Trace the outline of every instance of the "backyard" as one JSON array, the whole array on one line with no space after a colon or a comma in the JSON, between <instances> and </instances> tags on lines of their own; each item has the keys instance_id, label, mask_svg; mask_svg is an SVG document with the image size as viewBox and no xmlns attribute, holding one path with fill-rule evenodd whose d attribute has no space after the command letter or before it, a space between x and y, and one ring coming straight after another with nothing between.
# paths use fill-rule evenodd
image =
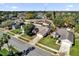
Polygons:
<instances>
[{"instance_id":1,"label":"backyard","mask_svg":"<svg viewBox=\"0 0 79 59\"><path fill-rule=\"evenodd\" d=\"M52 38L49 34L47 37L45 37L38 42L49 47L54 49L59 50L59 48L60 46L56 44L56 39Z\"/></svg>"}]
</instances>

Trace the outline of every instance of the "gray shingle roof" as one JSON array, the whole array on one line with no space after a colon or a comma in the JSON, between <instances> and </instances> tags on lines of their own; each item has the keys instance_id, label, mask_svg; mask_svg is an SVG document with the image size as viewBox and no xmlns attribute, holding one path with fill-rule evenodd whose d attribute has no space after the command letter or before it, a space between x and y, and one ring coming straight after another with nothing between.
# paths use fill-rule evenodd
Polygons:
<instances>
[{"instance_id":1,"label":"gray shingle roof","mask_svg":"<svg viewBox=\"0 0 79 59\"><path fill-rule=\"evenodd\" d=\"M74 39L74 35L73 32L68 31L64 28L58 28L56 32L56 33L60 35L60 38L58 39L63 40L67 39L73 44Z\"/></svg>"},{"instance_id":2,"label":"gray shingle roof","mask_svg":"<svg viewBox=\"0 0 79 59\"><path fill-rule=\"evenodd\" d=\"M50 32L50 28L42 26L37 26L35 27L39 29L38 35L39 34L40 34L44 36Z\"/></svg>"}]
</instances>

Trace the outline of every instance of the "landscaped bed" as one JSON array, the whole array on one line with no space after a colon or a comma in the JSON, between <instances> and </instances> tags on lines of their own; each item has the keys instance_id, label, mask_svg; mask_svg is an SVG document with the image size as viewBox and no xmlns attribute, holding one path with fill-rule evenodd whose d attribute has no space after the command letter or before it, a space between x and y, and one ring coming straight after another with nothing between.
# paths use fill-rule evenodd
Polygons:
<instances>
[{"instance_id":1,"label":"landscaped bed","mask_svg":"<svg viewBox=\"0 0 79 59\"><path fill-rule=\"evenodd\" d=\"M56 39L52 38L49 34L49 36L45 37L38 42L49 47L54 49L59 50L60 46L56 44Z\"/></svg>"},{"instance_id":2,"label":"landscaped bed","mask_svg":"<svg viewBox=\"0 0 79 59\"><path fill-rule=\"evenodd\" d=\"M26 34L25 34L21 35L21 36L30 40L34 39L33 38L33 37Z\"/></svg>"},{"instance_id":3,"label":"landscaped bed","mask_svg":"<svg viewBox=\"0 0 79 59\"><path fill-rule=\"evenodd\" d=\"M75 45L71 48L70 53L71 56L79 56L79 37L75 37Z\"/></svg>"},{"instance_id":4,"label":"landscaped bed","mask_svg":"<svg viewBox=\"0 0 79 59\"><path fill-rule=\"evenodd\" d=\"M8 56L10 53L5 47L4 49L0 50L0 55L4 56ZM14 54L15 53L20 51L17 50L13 47L11 47L11 48Z\"/></svg>"},{"instance_id":5,"label":"landscaped bed","mask_svg":"<svg viewBox=\"0 0 79 59\"><path fill-rule=\"evenodd\" d=\"M16 34L22 34L21 36L21 37L26 38L30 40L34 39L33 38L33 36L30 36L24 33L23 35L22 33L22 30L20 29L14 29L16 30L11 30L11 33L8 33L13 35L13 33Z\"/></svg>"}]
</instances>

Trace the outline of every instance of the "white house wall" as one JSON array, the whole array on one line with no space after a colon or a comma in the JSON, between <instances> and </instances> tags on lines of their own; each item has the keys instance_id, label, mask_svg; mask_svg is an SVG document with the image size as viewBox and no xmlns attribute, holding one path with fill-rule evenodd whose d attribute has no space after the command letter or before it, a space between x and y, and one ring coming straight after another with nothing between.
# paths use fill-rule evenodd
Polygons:
<instances>
[{"instance_id":1,"label":"white house wall","mask_svg":"<svg viewBox=\"0 0 79 59\"><path fill-rule=\"evenodd\" d=\"M61 43L61 48L60 46L59 52L62 53L62 52L65 53L66 56L68 56L70 52L71 44L64 41L62 42Z\"/></svg>"}]
</instances>

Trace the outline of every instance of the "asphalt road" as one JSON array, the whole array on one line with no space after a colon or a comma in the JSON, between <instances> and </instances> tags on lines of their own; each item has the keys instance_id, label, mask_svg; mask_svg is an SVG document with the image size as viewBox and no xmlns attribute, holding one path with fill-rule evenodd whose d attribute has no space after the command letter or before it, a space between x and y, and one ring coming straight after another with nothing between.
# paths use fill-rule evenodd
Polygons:
<instances>
[{"instance_id":1,"label":"asphalt road","mask_svg":"<svg viewBox=\"0 0 79 59\"><path fill-rule=\"evenodd\" d=\"M30 48L32 45L25 43L13 37L9 40L9 43L15 47L20 51L27 50L29 46ZM41 49L36 47L33 51L29 52L30 53L26 56L53 56L51 54Z\"/></svg>"}]
</instances>

